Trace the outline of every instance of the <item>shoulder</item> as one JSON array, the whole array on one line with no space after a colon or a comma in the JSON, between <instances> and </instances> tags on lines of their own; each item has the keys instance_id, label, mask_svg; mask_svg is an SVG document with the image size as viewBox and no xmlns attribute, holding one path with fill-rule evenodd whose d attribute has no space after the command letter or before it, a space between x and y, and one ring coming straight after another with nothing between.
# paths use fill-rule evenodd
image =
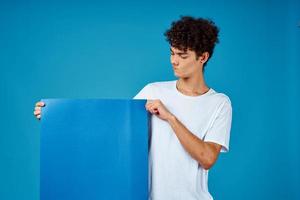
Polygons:
<instances>
[{"instance_id":1,"label":"shoulder","mask_svg":"<svg viewBox=\"0 0 300 200\"><path fill-rule=\"evenodd\" d=\"M230 98L226 94L218 92L213 89L212 90L211 94L210 96L211 100L219 105L219 106L224 107L231 107L229 108L233 107L230 105L232 104Z\"/></svg>"}]
</instances>

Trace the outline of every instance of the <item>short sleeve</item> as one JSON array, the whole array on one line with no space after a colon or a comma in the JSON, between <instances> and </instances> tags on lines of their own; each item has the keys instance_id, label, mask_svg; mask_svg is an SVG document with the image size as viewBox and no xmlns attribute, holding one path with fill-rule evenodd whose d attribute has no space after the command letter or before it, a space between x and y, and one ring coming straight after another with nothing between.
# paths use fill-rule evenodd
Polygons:
<instances>
[{"instance_id":1,"label":"short sleeve","mask_svg":"<svg viewBox=\"0 0 300 200\"><path fill-rule=\"evenodd\" d=\"M229 99L226 99L222 104L220 107L219 111L214 121L206 134L204 138L204 141L209 142L213 142L222 145L221 153L222 152L228 152L229 150L229 146L230 134L232 118L232 108L231 103Z\"/></svg>"},{"instance_id":2,"label":"short sleeve","mask_svg":"<svg viewBox=\"0 0 300 200\"><path fill-rule=\"evenodd\" d=\"M152 89L152 84L150 83L151 84L147 84L136 96L132 99L151 99L153 95L152 92L153 94Z\"/></svg>"}]
</instances>

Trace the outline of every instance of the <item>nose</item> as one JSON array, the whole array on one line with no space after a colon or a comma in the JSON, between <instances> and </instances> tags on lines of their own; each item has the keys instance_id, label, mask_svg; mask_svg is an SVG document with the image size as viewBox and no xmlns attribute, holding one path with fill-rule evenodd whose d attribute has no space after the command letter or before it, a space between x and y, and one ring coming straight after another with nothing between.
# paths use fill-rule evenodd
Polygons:
<instances>
[{"instance_id":1,"label":"nose","mask_svg":"<svg viewBox=\"0 0 300 200\"><path fill-rule=\"evenodd\" d=\"M175 57L177 56L171 55L170 60L171 60L171 64L174 66L177 66L178 64L178 59Z\"/></svg>"}]
</instances>

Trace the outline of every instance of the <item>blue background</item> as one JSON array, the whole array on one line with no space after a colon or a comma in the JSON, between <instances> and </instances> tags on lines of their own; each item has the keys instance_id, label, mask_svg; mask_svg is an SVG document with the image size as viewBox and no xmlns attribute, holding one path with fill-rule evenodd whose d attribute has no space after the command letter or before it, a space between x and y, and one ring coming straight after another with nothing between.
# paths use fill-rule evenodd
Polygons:
<instances>
[{"instance_id":1,"label":"blue background","mask_svg":"<svg viewBox=\"0 0 300 200\"><path fill-rule=\"evenodd\" d=\"M169 47L163 34L173 20L177 20L180 15L188 15L212 18L220 28L220 43L216 47L214 55L208 64L205 74L208 85L218 91L226 93L231 98L233 106L233 122L229 153L221 155L215 166L211 169L209 183L210 190L215 199L245 199L300 199L300 192L296 190L300 183L300 137L299 112L300 82L298 78L300 62L300 2L295 0L279 1L262 0L246 1L229 0L217 1L113 1L106 2L86 1L61 1L53 2L25 1L0 1L0 93L0 200L37 200L39 196L39 131L40 125L33 116L34 103L42 98L131 98L148 82L174 79L169 59Z\"/></svg>"}]
</instances>

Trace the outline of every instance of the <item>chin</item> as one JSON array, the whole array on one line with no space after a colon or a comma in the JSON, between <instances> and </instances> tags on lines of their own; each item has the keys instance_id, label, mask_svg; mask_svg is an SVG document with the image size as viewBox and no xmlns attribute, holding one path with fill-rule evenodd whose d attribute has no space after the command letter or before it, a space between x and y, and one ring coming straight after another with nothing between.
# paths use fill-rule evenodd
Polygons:
<instances>
[{"instance_id":1,"label":"chin","mask_svg":"<svg viewBox=\"0 0 300 200\"><path fill-rule=\"evenodd\" d=\"M174 76L180 79L180 78L183 79L187 77L182 74L179 74L175 72L174 71Z\"/></svg>"},{"instance_id":2,"label":"chin","mask_svg":"<svg viewBox=\"0 0 300 200\"><path fill-rule=\"evenodd\" d=\"M178 78L180 78L180 75L178 73L174 72L174 76Z\"/></svg>"}]
</instances>

